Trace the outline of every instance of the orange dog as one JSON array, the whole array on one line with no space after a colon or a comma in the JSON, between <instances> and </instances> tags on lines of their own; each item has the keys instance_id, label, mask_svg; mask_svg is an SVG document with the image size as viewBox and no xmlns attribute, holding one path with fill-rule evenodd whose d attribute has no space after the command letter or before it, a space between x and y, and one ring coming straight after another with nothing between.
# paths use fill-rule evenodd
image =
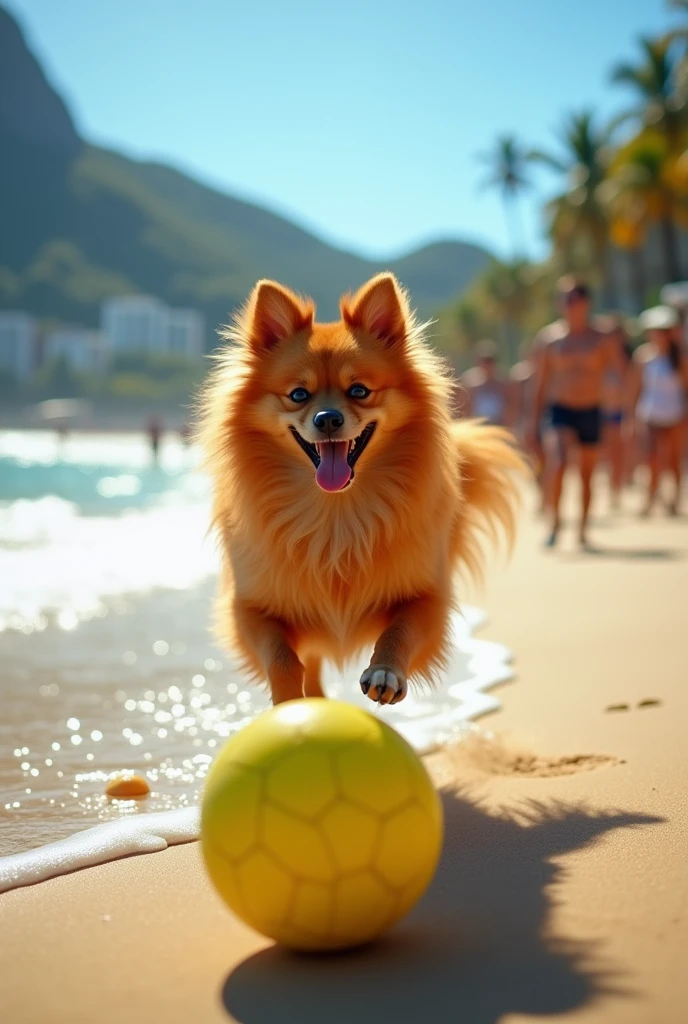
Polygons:
<instances>
[{"instance_id":1,"label":"orange dog","mask_svg":"<svg viewBox=\"0 0 688 1024\"><path fill-rule=\"evenodd\" d=\"M406 295L391 274L381 274L341 301L341 322L314 323L314 305L274 282L260 281L225 338L229 341L205 394L201 436L215 488L214 523L220 535L223 559L219 613L222 635L254 678L269 681L274 703L302 696L323 696L319 674L323 657L341 666L367 646L373 646L371 662L359 681L363 691L380 704L394 703L405 697L408 679L432 680L446 659L450 610L454 607L452 575L462 565L475 573L481 566L481 533L494 538L499 524L513 535L516 488L510 470L523 467L506 431L474 422L452 423L449 409L451 381L409 309Z\"/></svg>"}]
</instances>

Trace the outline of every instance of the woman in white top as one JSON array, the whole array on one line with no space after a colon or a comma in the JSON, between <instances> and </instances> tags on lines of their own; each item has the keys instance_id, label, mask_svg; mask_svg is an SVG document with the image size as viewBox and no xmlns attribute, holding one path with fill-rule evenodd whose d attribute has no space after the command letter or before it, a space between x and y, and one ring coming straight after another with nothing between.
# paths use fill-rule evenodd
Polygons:
<instances>
[{"instance_id":1,"label":"woman in white top","mask_svg":"<svg viewBox=\"0 0 688 1024\"><path fill-rule=\"evenodd\" d=\"M643 515L649 514L657 494L662 468L667 467L675 482L674 499L667 504L670 514L677 514L680 493L682 452L688 405L688 360L682 350L678 336L679 318L673 307L659 306L645 311L641 316L641 325L648 335L648 343L641 346L634 355L635 374L632 401L636 421L645 433L648 450L649 484Z\"/></svg>"}]
</instances>

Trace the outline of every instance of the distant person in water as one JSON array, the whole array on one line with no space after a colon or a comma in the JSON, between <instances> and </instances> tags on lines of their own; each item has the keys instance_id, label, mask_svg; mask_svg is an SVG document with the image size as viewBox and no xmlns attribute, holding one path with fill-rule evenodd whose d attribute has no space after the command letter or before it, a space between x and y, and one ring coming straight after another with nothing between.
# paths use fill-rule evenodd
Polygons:
<instances>
[{"instance_id":1,"label":"distant person in water","mask_svg":"<svg viewBox=\"0 0 688 1024\"><path fill-rule=\"evenodd\" d=\"M153 416L149 420L146 428L149 440L153 463L157 464L158 460L160 443L163 431L163 425L161 420L157 417Z\"/></svg>"},{"instance_id":2,"label":"distant person in water","mask_svg":"<svg viewBox=\"0 0 688 1024\"><path fill-rule=\"evenodd\" d=\"M674 480L674 493L666 508L670 514L678 514L681 483L681 468L688 402L688 360L682 345L679 316L671 306L659 306L647 310L641 315L640 322L649 340L638 348L634 356L634 375L631 396L632 407L646 447L649 471L649 483L642 515L649 515L657 496L662 469L666 466Z\"/></svg>"},{"instance_id":3,"label":"distant person in water","mask_svg":"<svg viewBox=\"0 0 688 1024\"><path fill-rule=\"evenodd\" d=\"M62 448L69 436L69 428L66 421L58 421L55 427L59 447Z\"/></svg>"},{"instance_id":4,"label":"distant person in water","mask_svg":"<svg viewBox=\"0 0 688 1024\"><path fill-rule=\"evenodd\" d=\"M595 327L617 344L620 357L619 364L609 366L604 378L602 417L603 421L603 441L606 461L608 466L612 501L613 507L618 507L622 488L630 467L631 455L626 428L628 397L632 355L630 344L621 319L615 316L598 317L594 322Z\"/></svg>"},{"instance_id":5,"label":"distant person in water","mask_svg":"<svg viewBox=\"0 0 688 1024\"><path fill-rule=\"evenodd\" d=\"M530 427L531 440L536 437L544 409L548 407L548 420L544 443L548 495L547 508L552 520L547 545L556 545L561 525L560 508L564 476L576 453L581 482L581 506L578 535L581 546L588 546L587 529L592 496L592 480L602 437L602 408L605 376L613 366L623 373L623 364L617 343L591 324L591 297L589 289L583 281L568 275L558 283L557 292L562 318L561 329L551 331L538 352L534 398Z\"/></svg>"},{"instance_id":6,"label":"distant person in water","mask_svg":"<svg viewBox=\"0 0 688 1024\"><path fill-rule=\"evenodd\" d=\"M496 425L510 425L514 422L513 389L509 380L502 377L497 364L498 350L494 342L486 340L479 343L476 347L477 364L463 375L463 383L465 388L464 415L479 418Z\"/></svg>"}]
</instances>

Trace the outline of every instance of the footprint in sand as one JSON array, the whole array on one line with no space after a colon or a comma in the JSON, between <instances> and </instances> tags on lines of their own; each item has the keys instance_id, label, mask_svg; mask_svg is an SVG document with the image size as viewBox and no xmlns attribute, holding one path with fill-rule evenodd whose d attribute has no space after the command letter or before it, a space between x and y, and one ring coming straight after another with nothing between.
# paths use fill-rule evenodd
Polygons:
<instances>
[{"instance_id":1,"label":"footprint in sand","mask_svg":"<svg viewBox=\"0 0 688 1024\"><path fill-rule=\"evenodd\" d=\"M469 762L472 766L492 775L544 778L574 774L622 764L623 760L617 757L593 754L579 754L559 756L537 755L509 743L503 738L488 733L483 735L474 735L456 747L457 756Z\"/></svg>"},{"instance_id":2,"label":"footprint in sand","mask_svg":"<svg viewBox=\"0 0 688 1024\"><path fill-rule=\"evenodd\" d=\"M637 708L657 707L662 705L662 701L654 698L646 698L637 703ZM619 703L617 704L611 704L604 708L605 712L612 712L627 711L631 710L631 706L626 703Z\"/></svg>"}]
</instances>

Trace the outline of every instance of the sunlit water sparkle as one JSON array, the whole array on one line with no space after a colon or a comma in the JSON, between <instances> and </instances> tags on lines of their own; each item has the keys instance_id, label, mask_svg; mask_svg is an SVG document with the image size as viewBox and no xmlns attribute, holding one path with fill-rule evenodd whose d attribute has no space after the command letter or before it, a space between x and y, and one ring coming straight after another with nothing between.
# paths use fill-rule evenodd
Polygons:
<instances>
[{"instance_id":1,"label":"sunlit water sparkle","mask_svg":"<svg viewBox=\"0 0 688 1024\"><path fill-rule=\"evenodd\" d=\"M248 686L210 636L217 553L208 535L209 487L198 470L198 454L173 440L163 444L160 464L152 467L145 443L134 435L75 436L60 444L51 433L0 431L0 736L0 854L9 854L59 840L95 824L152 811L173 811L197 805L206 771L220 745L269 704L264 692ZM483 618L476 609L467 609L455 622L455 649L450 667L438 692L410 697L398 707L378 710L422 751L461 733L466 722L499 705L488 689L511 676L508 649L471 636ZM103 795L107 779L126 768L145 774L152 792L145 800L113 801ZM344 679L332 673L324 679L329 694L372 708L355 684L362 666L353 666Z\"/></svg>"}]
</instances>

